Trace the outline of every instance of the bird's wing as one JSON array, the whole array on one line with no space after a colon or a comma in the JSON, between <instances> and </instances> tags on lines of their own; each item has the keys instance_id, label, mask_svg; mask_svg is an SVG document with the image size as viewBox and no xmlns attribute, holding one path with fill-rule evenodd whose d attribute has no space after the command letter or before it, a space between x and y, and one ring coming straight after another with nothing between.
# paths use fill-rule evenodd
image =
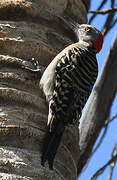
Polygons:
<instances>
[{"instance_id":1,"label":"bird's wing","mask_svg":"<svg viewBox=\"0 0 117 180\"><path fill-rule=\"evenodd\" d=\"M74 82L72 78L73 72L76 67L75 66L72 61L69 60L69 56L67 56L68 51L59 61L56 67L55 73L54 90L52 99L50 100L49 107L49 114L48 123L50 126L50 128L51 130L55 128L58 120L62 122L64 126L70 123L72 123L73 120L76 119L76 107L75 105L78 100L74 99L77 97L78 98L77 94L74 93L78 93L75 89ZM81 113L80 111L79 114Z\"/></svg>"}]
</instances>

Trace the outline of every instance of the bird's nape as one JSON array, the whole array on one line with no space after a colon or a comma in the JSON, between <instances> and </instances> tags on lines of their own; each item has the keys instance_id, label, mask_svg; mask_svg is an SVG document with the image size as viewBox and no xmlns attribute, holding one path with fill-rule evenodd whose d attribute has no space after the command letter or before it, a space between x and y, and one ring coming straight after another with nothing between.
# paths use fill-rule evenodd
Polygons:
<instances>
[{"instance_id":1,"label":"bird's nape","mask_svg":"<svg viewBox=\"0 0 117 180\"><path fill-rule=\"evenodd\" d=\"M94 46L98 54L99 51L100 53L101 48L102 50L103 40L103 36L101 32L100 31L99 36L93 43Z\"/></svg>"}]
</instances>

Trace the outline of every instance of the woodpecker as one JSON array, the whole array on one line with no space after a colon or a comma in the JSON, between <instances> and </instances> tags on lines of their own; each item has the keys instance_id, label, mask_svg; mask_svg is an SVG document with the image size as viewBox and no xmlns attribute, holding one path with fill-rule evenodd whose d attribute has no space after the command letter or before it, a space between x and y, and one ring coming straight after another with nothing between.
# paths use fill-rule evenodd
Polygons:
<instances>
[{"instance_id":1,"label":"woodpecker","mask_svg":"<svg viewBox=\"0 0 117 180\"><path fill-rule=\"evenodd\" d=\"M103 36L101 32L94 27L90 25L84 24L80 25L77 23L70 22L72 25L76 35L78 42L74 43L75 44L70 45L60 52L52 61L45 70L41 78L40 82L40 86L46 98L49 108L47 127L47 129L44 140L43 144L41 161L41 165L44 166L45 162L48 161L49 167L51 169L53 169L53 162L63 134L66 126L70 124L74 125L74 123L78 122L81 116L83 107L86 103L89 96L90 95L98 74L98 66L97 62L96 55L102 48L103 42ZM32 71L37 72L37 71L29 69Z\"/></svg>"},{"instance_id":2,"label":"woodpecker","mask_svg":"<svg viewBox=\"0 0 117 180\"><path fill-rule=\"evenodd\" d=\"M86 103L89 96L90 95L98 74L98 66L97 62L96 55L102 48L103 42L103 36L101 32L94 27L90 25L84 24L80 25L75 23L74 29L77 37L79 41L67 47L58 54L47 67L42 76L40 82L40 86L45 96L48 103L49 109L48 119L47 126L47 131L45 137L42 152L42 156L41 163L44 167L45 162L48 161L49 167L51 169L53 169L53 164L56 153L66 126L73 124L79 120L81 116L83 107Z\"/></svg>"}]
</instances>

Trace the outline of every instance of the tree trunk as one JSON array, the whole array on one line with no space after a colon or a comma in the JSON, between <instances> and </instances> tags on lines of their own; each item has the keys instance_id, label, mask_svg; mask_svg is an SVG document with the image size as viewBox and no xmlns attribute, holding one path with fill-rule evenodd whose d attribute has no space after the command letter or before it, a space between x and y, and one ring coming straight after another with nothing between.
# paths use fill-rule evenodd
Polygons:
<instances>
[{"instance_id":1,"label":"tree trunk","mask_svg":"<svg viewBox=\"0 0 117 180\"><path fill-rule=\"evenodd\" d=\"M114 40L111 47L104 65L102 71L99 76L94 89L88 101L85 111L82 116L80 120L80 127L79 134L80 138L79 145L81 150L80 157L78 161L78 174L80 174L83 168L91 154L93 147L94 143L95 143L98 136L106 121L109 116L111 107L114 99L117 92L117 32L116 32Z\"/></svg>"},{"instance_id":2,"label":"tree trunk","mask_svg":"<svg viewBox=\"0 0 117 180\"><path fill-rule=\"evenodd\" d=\"M54 165L54 170L50 171L47 164L44 168L40 165L41 149L46 128L48 110L48 106L42 93L39 87L39 79L36 78L35 74L30 72L23 67L28 66L34 68L30 60L34 58L39 61L39 63L42 67L46 67L51 61L55 55L68 45L72 43L75 39L73 32L62 22L61 17L67 16L81 23L87 23L87 11L89 4L89 0L86 1L82 0L39 0L1 0L0 3L0 124L0 179L30 179L37 180L41 179L48 180L76 180L77 176L77 165L79 157L78 132L78 127L74 127L71 129L67 128L64 134L61 145L57 153Z\"/></svg>"}]
</instances>

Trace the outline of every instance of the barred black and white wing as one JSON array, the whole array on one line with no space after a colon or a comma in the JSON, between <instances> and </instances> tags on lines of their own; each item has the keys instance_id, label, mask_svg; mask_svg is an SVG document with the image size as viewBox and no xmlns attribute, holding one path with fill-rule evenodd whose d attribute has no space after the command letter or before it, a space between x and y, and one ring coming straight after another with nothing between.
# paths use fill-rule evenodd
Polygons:
<instances>
[{"instance_id":1,"label":"barred black and white wing","mask_svg":"<svg viewBox=\"0 0 117 180\"><path fill-rule=\"evenodd\" d=\"M54 126L58 120L62 120L64 124L64 125L71 124L75 121L78 120L81 115L82 110L90 94L94 84L97 77L98 70L96 58L95 54L91 53L88 49L84 49L79 47L77 48L73 48L66 53L60 60L57 65L55 71L55 81L54 86L53 97L51 101L50 99L50 108L53 115L51 116L49 120L48 124L50 124L50 132L53 128L54 131ZM52 120L51 118L52 116L54 117L54 122L52 117Z\"/></svg>"},{"instance_id":2,"label":"barred black and white wing","mask_svg":"<svg viewBox=\"0 0 117 180\"><path fill-rule=\"evenodd\" d=\"M96 54L94 50L94 52L84 46L77 46L79 47L74 47L65 52L63 56L57 62L54 71L54 75L52 85L49 86L50 87L52 86L53 92L51 92L51 96L49 99L49 109L48 122L48 126L43 148L42 161L42 165L44 165L45 161L48 160L49 165L52 170L53 166L53 161L62 136L66 125L71 124L79 120L83 108L90 94L95 81L96 80L98 68L97 67Z\"/></svg>"}]
</instances>

